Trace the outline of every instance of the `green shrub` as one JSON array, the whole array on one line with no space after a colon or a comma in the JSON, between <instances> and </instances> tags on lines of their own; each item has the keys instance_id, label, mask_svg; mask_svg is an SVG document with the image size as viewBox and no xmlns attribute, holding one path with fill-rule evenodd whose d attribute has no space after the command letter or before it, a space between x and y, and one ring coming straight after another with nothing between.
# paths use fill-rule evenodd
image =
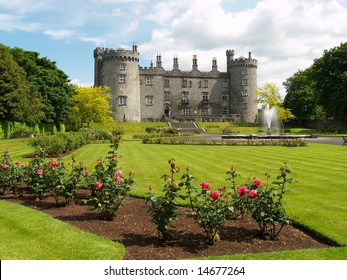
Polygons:
<instances>
[{"instance_id":1,"label":"green shrub","mask_svg":"<svg viewBox=\"0 0 347 280\"><path fill-rule=\"evenodd\" d=\"M79 148L80 146L88 143L88 138L85 137L85 134L77 132L61 133L61 132L54 135L50 135L42 136L31 139L32 140L28 143L34 148L35 152L42 150L49 156L56 156L62 153L75 149Z\"/></svg>"}]
</instances>

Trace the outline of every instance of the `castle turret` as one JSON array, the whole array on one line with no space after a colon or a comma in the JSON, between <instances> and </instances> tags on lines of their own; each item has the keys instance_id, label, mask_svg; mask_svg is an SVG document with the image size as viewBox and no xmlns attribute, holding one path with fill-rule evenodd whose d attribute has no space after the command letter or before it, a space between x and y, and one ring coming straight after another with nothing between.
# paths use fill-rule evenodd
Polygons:
<instances>
[{"instance_id":1,"label":"castle turret","mask_svg":"<svg viewBox=\"0 0 347 280\"><path fill-rule=\"evenodd\" d=\"M138 64L139 60L139 54L137 50L137 46L134 44L131 50L126 50L122 48L115 49L101 48L96 48L94 51L95 67L95 86L109 86L111 89L111 93L112 97L110 101L114 117L116 121L124 121L139 122L141 121L140 110L140 87L139 68Z\"/></svg>"},{"instance_id":2,"label":"castle turret","mask_svg":"<svg viewBox=\"0 0 347 280\"><path fill-rule=\"evenodd\" d=\"M252 58L250 51L247 59L242 56L240 58L234 59L234 51L228 50L226 54L227 54L227 69L230 79L230 110L232 114L241 114L241 121L248 122L252 122L256 121L257 117L258 109L256 90L257 90L257 60Z\"/></svg>"}]
</instances>

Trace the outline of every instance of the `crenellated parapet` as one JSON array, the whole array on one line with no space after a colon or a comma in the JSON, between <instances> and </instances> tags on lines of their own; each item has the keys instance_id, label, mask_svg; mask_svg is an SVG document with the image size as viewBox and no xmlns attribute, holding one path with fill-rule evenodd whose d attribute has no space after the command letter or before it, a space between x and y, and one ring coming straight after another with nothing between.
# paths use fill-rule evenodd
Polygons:
<instances>
[{"instance_id":1,"label":"crenellated parapet","mask_svg":"<svg viewBox=\"0 0 347 280\"><path fill-rule=\"evenodd\" d=\"M121 61L125 62L125 61L138 63L139 61L139 54L136 49L131 50L127 50L122 48L115 49L109 48L96 48L94 51L94 58L100 61Z\"/></svg>"}]
</instances>

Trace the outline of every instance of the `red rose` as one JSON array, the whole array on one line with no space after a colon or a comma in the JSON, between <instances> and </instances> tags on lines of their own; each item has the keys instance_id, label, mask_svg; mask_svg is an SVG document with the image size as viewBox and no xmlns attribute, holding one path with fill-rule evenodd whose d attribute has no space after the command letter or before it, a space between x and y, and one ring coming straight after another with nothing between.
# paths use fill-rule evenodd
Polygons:
<instances>
[{"instance_id":1,"label":"red rose","mask_svg":"<svg viewBox=\"0 0 347 280\"><path fill-rule=\"evenodd\" d=\"M202 182L200 185L202 189L207 190L209 190L211 186L210 184L206 182Z\"/></svg>"},{"instance_id":2,"label":"red rose","mask_svg":"<svg viewBox=\"0 0 347 280\"><path fill-rule=\"evenodd\" d=\"M243 186L237 189L237 193L241 196L242 196L248 193L249 191L246 186Z\"/></svg>"},{"instance_id":3,"label":"red rose","mask_svg":"<svg viewBox=\"0 0 347 280\"><path fill-rule=\"evenodd\" d=\"M253 179L253 183L255 186L259 186L263 183L262 182L260 179L256 178Z\"/></svg>"},{"instance_id":4,"label":"red rose","mask_svg":"<svg viewBox=\"0 0 347 280\"><path fill-rule=\"evenodd\" d=\"M259 195L258 194L257 190L251 190L249 193L249 197L251 198L255 198Z\"/></svg>"},{"instance_id":5,"label":"red rose","mask_svg":"<svg viewBox=\"0 0 347 280\"><path fill-rule=\"evenodd\" d=\"M103 186L104 185L100 182L96 182L95 185L97 189L97 190L101 190Z\"/></svg>"},{"instance_id":6,"label":"red rose","mask_svg":"<svg viewBox=\"0 0 347 280\"><path fill-rule=\"evenodd\" d=\"M217 191L212 191L214 192L210 193L210 197L213 199L219 199L220 197L220 193Z\"/></svg>"}]
</instances>

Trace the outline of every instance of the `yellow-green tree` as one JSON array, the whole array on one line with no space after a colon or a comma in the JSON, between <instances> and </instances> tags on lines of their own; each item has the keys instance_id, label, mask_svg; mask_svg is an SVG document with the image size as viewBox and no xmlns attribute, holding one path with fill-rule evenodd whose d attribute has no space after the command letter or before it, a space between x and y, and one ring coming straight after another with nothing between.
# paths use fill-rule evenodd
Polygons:
<instances>
[{"instance_id":1,"label":"yellow-green tree","mask_svg":"<svg viewBox=\"0 0 347 280\"><path fill-rule=\"evenodd\" d=\"M73 110L73 116L75 120L85 124L88 128L92 122L107 124L114 122L113 118L111 116L112 113L110 104L109 103L109 99L111 98L110 89L109 87L80 87L76 86L76 94L73 98L75 104Z\"/></svg>"},{"instance_id":2,"label":"yellow-green tree","mask_svg":"<svg viewBox=\"0 0 347 280\"><path fill-rule=\"evenodd\" d=\"M272 83L266 82L263 87L259 87L257 90L258 102L261 106L263 110L267 105L268 103L269 108L275 107L278 113L278 116L281 121L285 122L291 119L293 119L296 117L291 113L290 109L284 107L283 104L279 90L276 84Z\"/></svg>"}]
</instances>

